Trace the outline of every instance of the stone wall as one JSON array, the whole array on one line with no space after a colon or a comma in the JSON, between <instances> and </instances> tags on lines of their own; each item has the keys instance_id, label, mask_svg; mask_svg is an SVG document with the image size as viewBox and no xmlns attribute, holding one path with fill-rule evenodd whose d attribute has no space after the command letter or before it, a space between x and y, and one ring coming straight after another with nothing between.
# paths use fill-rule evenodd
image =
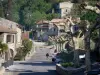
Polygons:
<instances>
[{"instance_id":1,"label":"stone wall","mask_svg":"<svg viewBox=\"0 0 100 75\"><path fill-rule=\"evenodd\" d=\"M72 67L66 68L63 67L59 64L56 65L56 70L58 74L63 75L84 75L85 67L77 68L70 68Z\"/></svg>"}]
</instances>

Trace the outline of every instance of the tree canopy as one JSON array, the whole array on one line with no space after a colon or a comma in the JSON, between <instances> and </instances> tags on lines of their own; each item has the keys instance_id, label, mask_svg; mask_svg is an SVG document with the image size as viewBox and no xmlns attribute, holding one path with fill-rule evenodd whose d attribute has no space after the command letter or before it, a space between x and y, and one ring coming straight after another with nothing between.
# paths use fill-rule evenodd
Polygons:
<instances>
[{"instance_id":1,"label":"tree canopy","mask_svg":"<svg viewBox=\"0 0 100 75\"><path fill-rule=\"evenodd\" d=\"M1 12L0 13L0 17L8 18L7 17L7 15L9 16L9 15L13 16L11 17L12 19L10 20L20 23L22 25L24 25L27 29L27 25L29 29L30 28L34 25L35 25L35 22L42 19L51 19L57 17L58 15L53 13L49 13L47 14L48 11L52 9L52 2L48 2L47 0L37 0L39 1L35 0L2 0L4 1L0 1L0 8ZM54 0L57 2L63 1L61 0ZM8 14L6 13L9 11L11 11L11 14ZM9 6L9 2L11 1L12 5Z\"/></svg>"},{"instance_id":2,"label":"tree canopy","mask_svg":"<svg viewBox=\"0 0 100 75\"><path fill-rule=\"evenodd\" d=\"M30 29L31 28L35 25L36 21L43 19L52 20L50 19L59 17L59 14L52 12L53 10L53 6L56 2L57 3L65 1L71 1L79 5L83 0L37 0L39 1L35 0L0 0L0 12L1 10L0 15L0 17L3 17L8 19L10 18L7 18L7 16L13 19L11 19L11 20L16 22L20 24L25 26L26 29ZM93 12L89 11L85 12L87 13L82 12L85 14L79 15L83 21L83 19L86 19L90 21L94 22L95 19L97 16L98 15ZM97 0L93 0L89 1L91 0L85 0L89 2L89 4L94 5ZM80 8L74 11L76 12L77 10L79 11L76 13L80 14L78 12L81 12L81 9ZM11 11L9 15L8 11ZM73 15L76 15L75 12ZM11 17L9 16L10 14L11 16ZM93 18L94 16L95 18Z\"/></svg>"}]
</instances>

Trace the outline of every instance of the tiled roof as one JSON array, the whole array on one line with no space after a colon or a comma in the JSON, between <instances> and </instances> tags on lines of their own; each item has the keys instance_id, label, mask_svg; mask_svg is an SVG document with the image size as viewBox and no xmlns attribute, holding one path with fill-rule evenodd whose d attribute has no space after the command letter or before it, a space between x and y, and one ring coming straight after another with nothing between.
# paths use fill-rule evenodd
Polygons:
<instances>
[{"instance_id":1,"label":"tiled roof","mask_svg":"<svg viewBox=\"0 0 100 75\"><path fill-rule=\"evenodd\" d=\"M22 26L15 22L5 19L0 17L0 25L6 26L10 27L15 28L17 27L22 28Z\"/></svg>"},{"instance_id":2,"label":"tiled roof","mask_svg":"<svg viewBox=\"0 0 100 75\"><path fill-rule=\"evenodd\" d=\"M17 33L17 31L14 31L16 30L5 26L0 25L0 32L9 33Z\"/></svg>"},{"instance_id":3,"label":"tiled roof","mask_svg":"<svg viewBox=\"0 0 100 75\"><path fill-rule=\"evenodd\" d=\"M19 24L12 21L2 18L0 18L0 25L5 26L12 27L13 28L17 28L15 27Z\"/></svg>"},{"instance_id":4,"label":"tiled roof","mask_svg":"<svg viewBox=\"0 0 100 75\"><path fill-rule=\"evenodd\" d=\"M41 20L39 21L35 24L40 24L49 23L49 21L45 20Z\"/></svg>"},{"instance_id":5,"label":"tiled roof","mask_svg":"<svg viewBox=\"0 0 100 75\"><path fill-rule=\"evenodd\" d=\"M54 23L65 22L65 20L63 19L53 19L49 22Z\"/></svg>"}]
</instances>

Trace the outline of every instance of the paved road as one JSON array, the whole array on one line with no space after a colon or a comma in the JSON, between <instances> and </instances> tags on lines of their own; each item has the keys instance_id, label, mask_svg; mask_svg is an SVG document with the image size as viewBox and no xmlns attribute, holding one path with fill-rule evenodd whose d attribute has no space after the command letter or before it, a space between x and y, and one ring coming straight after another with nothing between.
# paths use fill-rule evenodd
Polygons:
<instances>
[{"instance_id":1,"label":"paved road","mask_svg":"<svg viewBox=\"0 0 100 75\"><path fill-rule=\"evenodd\" d=\"M14 65L13 65L8 68L8 72L9 74L7 75L58 75L55 70L55 64L51 62L51 58L47 59L46 59L45 55L48 51L50 54L50 50L49 49L45 47L46 48L42 47L44 48L37 47L36 49L36 53L31 57L32 58L27 61L18 61L14 62Z\"/></svg>"}]
</instances>

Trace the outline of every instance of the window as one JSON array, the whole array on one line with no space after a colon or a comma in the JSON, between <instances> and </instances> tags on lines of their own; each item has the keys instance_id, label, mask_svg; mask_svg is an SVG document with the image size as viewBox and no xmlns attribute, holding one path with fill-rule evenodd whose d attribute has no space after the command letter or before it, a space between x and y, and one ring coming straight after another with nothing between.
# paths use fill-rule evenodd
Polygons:
<instances>
[{"instance_id":1,"label":"window","mask_svg":"<svg viewBox=\"0 0 100 75\"><path fill-rule=\"evenodd\" d=\"M14 43L14 35L7 35L7 43L10 43L8 42L13 43Z\"/></svg>"},{"instance_id":2,"label":"window","mask_svg":"<svg viewBox=\"0 0 100 75\"><path fill-rule=\"evenodd\" d=\"M11 42L11 35L7 35L7 43L10 42Z\"/></svg>"},{"instance_id":3,"label":"window","mask_svg":"<svg viewBox=\"0 0 100 75\"><path fill-rule=\"evenodd\" d=\"M14 43L14 35L12 35L12 43Z\"/></svg>"}]
</instances>

